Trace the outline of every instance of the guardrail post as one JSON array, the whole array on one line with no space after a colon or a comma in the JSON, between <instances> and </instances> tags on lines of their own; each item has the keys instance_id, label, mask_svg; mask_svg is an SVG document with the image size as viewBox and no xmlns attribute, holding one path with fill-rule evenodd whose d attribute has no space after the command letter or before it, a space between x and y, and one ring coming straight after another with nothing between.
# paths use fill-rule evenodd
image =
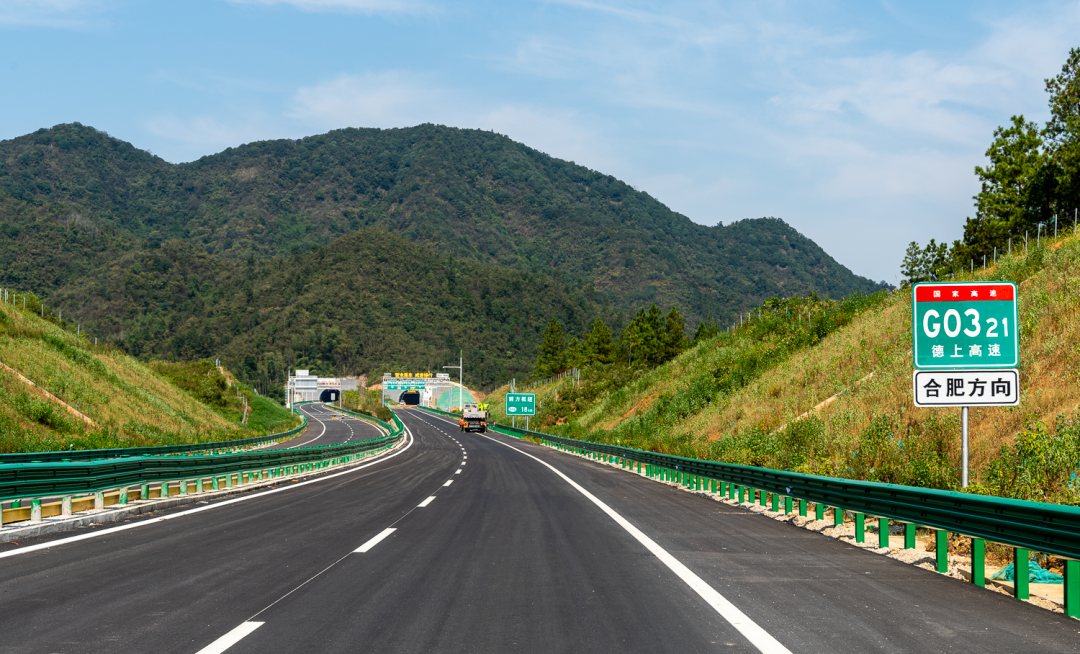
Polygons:
<instances>
[{"instance_id":1,"label":"guardrail post","mask_svg":"<svg viewBox=\"0 0 1080 654\"><path fill-rule=\"evenodd\" d=\"M710 479L710 492L714 495L717 491L717 480L715 479Z\"/></svg>"},{"instance_id":2,"label":"guardrail post","mask_svg":"<svg viewBox=\"0 0 1080 654\"><path fill-rule=\"evenodd\" d=\"M104 495L103 491L98 491L94 493L94 510L102 510L104 507Z\"/></svg>"},{"instance_id":3,"label":"guardrail post","mask_svg":"<svg viewBox=\"0 0 1080 654\"><path fill-rule=\"evenodd\" d=\"M775 491L772 495L772 510L774 513L779 512L779 495Z\"/></svg>"},{"instance_id":4,"label":"guardrail post","mask_svg":"<svg viewBox=\"0 0 1080 654\"><path fill-rule=\"evenodd\" d=\"M200 494L204 492L204 479L200 478L196 480L196 493L200 493Z\"/></svg>"},{"instance_id":5,"label":"guardrail post","mask_svg":"<svg viewBox=\"0 0 1080 654\"><path fill-rule=\"evenodd\" d=\"M861 543L865 542L865 515L861 513L855 513L855 538L857 543Z\"/></svg>"},{"instance_id":6,"label":"guardrail post","mask_svg":"<svg viewBox=\"0 0 1080 654\"><path fill-rule=\"evenodd\" d=\"M890 538L889 527L889 518L879 517L879 541L878 548L886 548L890 547L889 542Z\"/></svg>"},{"instance_id":7,"label":"guardrail post","mask_svg":"<svg viewBox=\"0 0 1080 654\"><path fill-rule=\"evenodd\" d=\"M842 526L844 523L844 510L839 507L834 507L833 511L834 513L834 526Z\"/></svg>"},{"instance_id":8,"label":"guardrail post","mask_svg":"<svg viewBox=\"0 0 1080 654\"><path fill-rule=\"evenodd\" d=\"M140 500L146 500L150 499L150 495L149 484L142 484L140 492Z\"/></svg>"},{"instance_id":9,"label":"guardrail post","mask_svg":"<svg viewBox=\"0 0 1080 654\"><path fill-rule=\"evenodd\" d=\"M821 521L825 519L825 515L826 505L819 503L815 503L815 520Z\"/></svg>"},{"instance_id":10,"label":"guardrail post","mask_svg":"<svg viewBox=\"0 0 1080 654\"><path fill-rule=\"evenodd\" d=\"M936 565L938 573L946 573L948 570L948 533L944 530L936 530L935 535Z\"/></svg>"},{"instance_id":11,"label":"guardrail post","mask_svg":"<svg viewBox=\"0 0 1080 654\"><path fill-rule=\"evenodd\" d=\"M903 526L905 530L904 535L904 545L905 549L915 549L916 545L916 525L913 523L907 523Z\"/></svg>"},{"instance_id":12,"label":"guardrail post","mask_svg":"<svg viewBox=\"0 0 1080 654\"><path fill-rule=\"evenodd\" d=\"M62 516L72 516L72 500L71 496L65 496L62 498L61 511Z\"/></svg>"},{"instance_id":13,"label":"guardrail post","mask_svg":"<svg viewBox=\"0 0 1080 654\"><path fill-rule=\"evenodd\" d=\"M167 498L169 495L169 484L167 481L160 484L160 498Z\"/></svg>"},{"instance_id":14,"label":"guardrail post","mask_svg":"<svg viewBox=\"0 0 1080 654\"><path fill-rule=\"evenodd\" d=\"M757 495L756 500L756 504L760 506L765 506L767 502L766 491L763 489L759 489L756 494Z\"/></svg>"},{"instance_id":15,"label":"guardrail post","mask_svg":"<svg viewBox=\"0 0 1080 654\"><path fill-rule=\"evenodd\" d=\"M181 480L179 483L179 495L186 495L188 491L188 484L187 480Z\"/></svg>"},{"instance_id":16,"label":"guardrail post","mask_svg":"<svg viewBox=\"0 0 1080 654\"><path fill-rule=\"evenodd\" d=\"M216 475L212 478L211 483L211 489L214 490L219 490L219 479Z\"/></svg>"},{"instance_id":17,"label":"guardrail post","mask_svg":"<svg viewBox=\"0 0 1080 654\"><path fill-rule=\"evenodd\" d=\"M807 517L807 501L804 499L799 499L799 515L802 517Z\"/></svg>"},{"instance_id":18,"label":"guardrail post","mask_svg":"<svg viewBox=\"0 0 1080 654\"><path fill-rule=\"evenodd\" d=\"M985 587L985 540L977 538L971 538L971 565L972 583L980 587Z\"/></svg>"},{"instance_id":19,"label":"guardrail post","mask_svg":"<svg viewBox=\"0 0 1080 654\"><path fill-rule=\"evenodd\" d=\"M42 520L41 499L31 499L31 516L30 521L33 523L41 522Z\"/></svg>"},{"instance_id":20,"label":"guardrail post","mask_svg":"<svg viewBox=\"0 0 1080 654\"><path fill-rule=\"evenodd\" d=\"M1065 560L1064 565L1064 612L1067 617L1076 618L1080 617L1080 561L1074 560Z\"/></svg>"},{"instance_id":21,"label":"guardrail post","mask_svg":"<svg viewBox=\"0 0 1080 654\"><path fill-rule=\"evenodd\" d=\"M1021 548L1014 548L1014 594L1017 599L1025 600L1029 599L1029 550Z\"/></svg>"},{"instance_id":22,"label":"guardrail post","mask_svg":"<svg viewBox=\"0 0 1080 654\"><path fill-rule=\"evenodd\" d=\"M124 505L128 504L129 500L128 495L128 486L120 487L118 497L118 504Z\"/></svg>"},{"instance_id":23,"label":"guardrail post","mask_svg":"<svg viewBox=\"0 0 1080 654\"><path fill-rule=\"evenodd\" d=\"M789 495L784 498L784 512L787 516L793 512L793 499Z\"/></svg>"}]
</instances>

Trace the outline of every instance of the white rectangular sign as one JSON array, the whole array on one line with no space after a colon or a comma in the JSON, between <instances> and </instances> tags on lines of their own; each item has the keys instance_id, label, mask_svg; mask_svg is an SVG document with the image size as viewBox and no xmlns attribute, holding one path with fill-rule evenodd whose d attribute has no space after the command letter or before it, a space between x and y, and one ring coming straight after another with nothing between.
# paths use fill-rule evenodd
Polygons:
<instances>
[{"instance_id":1,"label":"white rectangular sign","mask_svg":"<svg viewBox=\"0 0 1080 654\"><path fill-rule=\"evenodd\" d=\"M915 405L920 407L987 406L1015 406L1019 404L1019 375L1017 369L1001 369L997 370L916 370L913 374Z\"/></svg>"}]
</instances>

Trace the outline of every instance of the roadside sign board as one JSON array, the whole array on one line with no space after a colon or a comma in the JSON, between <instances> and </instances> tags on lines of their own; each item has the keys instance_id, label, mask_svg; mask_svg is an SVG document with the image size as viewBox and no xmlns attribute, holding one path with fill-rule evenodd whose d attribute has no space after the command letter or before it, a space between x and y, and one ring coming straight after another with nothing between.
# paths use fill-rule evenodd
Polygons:
<instances>
[{"instance_id":1,"label":"roadside sign board","mask_svg":"<svg viewBox=\"0 0 1080 654\"><path fill-rule=\"evenodd\" d=\"M383 381L383 390L388 391L411 390L423 390L427 387L424 379L389 379Z\"/></svg>"},{"instance_id":2,"label":"roadside sign board","mask_svg":"<svg viewBox=\"0 0 1080 654\"><path fill-rule=\"evenodd\" d=\"M992 370L916 370L913 374L915 405L921 407L1017 406L1019 402L1019 375L1016 369Z\"/></svg>"},{"instance_id":3,"label":"roadside sign board","mask_svg":"<svg viewBox=\"0 0 1080 654\"><path fill-rule=\"evenodd\" d=\"M536 397L534 393L508 393L506 397L505 409L508 416L530 416L535 415Z\"/></svg>"},{"instance_id":4,"label":"roadside sign board","mask_svg":"<svg viewBox=\"0 0 1080 654\"><path fill-rule=\"evenodd\" d=\"M1012 369L1019 365L1016 284L1009 282L968 282L964 283L922 283L915 285L912 295L913 311L913 344L914 366L919 369L962 370Z\"/></svg>"}]
</instances>

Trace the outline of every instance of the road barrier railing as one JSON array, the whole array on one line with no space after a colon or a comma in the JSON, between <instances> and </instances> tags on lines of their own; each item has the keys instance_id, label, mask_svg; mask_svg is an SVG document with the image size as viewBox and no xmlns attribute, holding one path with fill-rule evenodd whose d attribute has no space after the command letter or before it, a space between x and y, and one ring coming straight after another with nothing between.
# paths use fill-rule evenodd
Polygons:
<instances>
[{"instance_id":1,"label":"road barrier railing","mask_svg":"<svg viewBox=\"0 0 1080 654\"><path fill-rule=\"evenodd\" d=\"M147 456L87 461L0 464L0 501L14 500L11 507L0 511L0 525L25 520L35 522L52 515L65 515L85 509L100 509L111 504L126 504L131 499L148 499L208 491L315 471L352 462L391 448L403 438L404 427L395 415L392 425L379 420L391 433L372 439L331 445L236 453L183 456ZM42 498L61 498L49 504L42 504Z\"/></svg>"},{"instance_id":2,"label":"road barrier railing","mask_svg":"<svg viewBox=\"0 0 1080 654\"><path fill-rule=\"evenodd\" d=\"M275 443L291 438L300 433L307 427L307 420L303 413L296 412L302 419L301 425L283 432L242 439L160 446L75 450L0 454L0 464L27 463L40 463L70 461L83 461L147 456L186 455L199 452L214 453L232 452Z\"/></svg>"},{"instance_id":3,"label":"road barrier railing","mask_svg":"<svg viewBox=\"0 0 1080 654\"><path fill-rule=\"evenodd\" d=\"M1065 558L1065 614L1080 618L1080 537L1080 507L1035 502L957 492L820 476L667 455L620 446L573 439L489 422L494 429L515 437L531 437L550 447L632 468L648 477L674 482L693 489L720 493L732 499L767 506L771 499L772 510L808 516L809 505L814 505L815 518L822 520L831 508L835 524L843 524L845 511L854 519L856 542L865 542L866 518L878 518L879 547L890 547L890 520L904 524L903 547L914 548L917 526L935 529L934 541L938 572L948 571L948 534L953 533L972 539L972 582L985 585L985 541L1012 546L1015 575L1014 593L1021 599L1028 599L1028 556L1032 550ZM426 409L456 419L454 414Z\"/></svg>"}]
</instances>

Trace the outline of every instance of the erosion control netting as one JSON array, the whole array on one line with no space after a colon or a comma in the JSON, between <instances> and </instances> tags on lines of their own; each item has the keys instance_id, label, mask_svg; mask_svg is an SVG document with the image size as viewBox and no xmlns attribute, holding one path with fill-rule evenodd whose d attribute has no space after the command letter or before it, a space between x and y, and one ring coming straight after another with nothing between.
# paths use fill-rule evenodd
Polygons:
<instances>
[{"instance_id":1,"label":"erosion control netting","mask_svg":"<svg viewBox=\"0 0 1080 654\"><path fill-rule=\"evenodd\" d=\"M458 409L464 404L476 402L472 394L466 389L455 387L443 392L437 399L435 405L438 409L449 412L453 409Z\"/></svg>"},{"instance_id":2,"label":"erosion control netting","mask_svg":"<svg viewBox=\"0 0 1080 654\"><path fill-rule=\"evenodd\" d=\"M1029 561L1029 583L1062 584L1064 581L1062 575L1054 573L1042 568L1034 561ZM1014 564L1010 564L997 571L991 578L995 580L1015 582L1015 573Z\"/></svg>"}]
</instances>

